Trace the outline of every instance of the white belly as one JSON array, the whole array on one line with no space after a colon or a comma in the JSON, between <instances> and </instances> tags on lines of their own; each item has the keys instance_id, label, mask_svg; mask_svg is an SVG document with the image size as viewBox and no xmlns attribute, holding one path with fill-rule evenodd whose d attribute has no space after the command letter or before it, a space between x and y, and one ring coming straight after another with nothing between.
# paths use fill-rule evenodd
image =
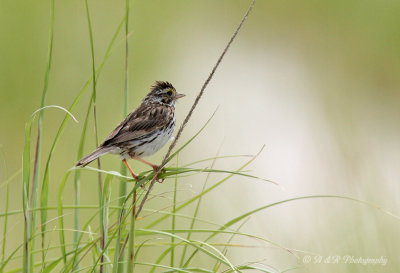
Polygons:
<instances>
[{"instance_id":1,"label":"white belly","mask_svg":"<svg viewBox=\"0 0 400 273\"><path fill-rule=\"evenodd\" d=\"M141 140L142 141L149 141L149 143L146 143L135 148L135 155L139 157L149 156L155 153L159 150L167 143L169 139L171 139L173 132L171 129L166 132L167 131L160 131L159 130L158 135L149 137L149 138ZM133 146L135 146L139 143L137 141L133 141Z\"/></svg>"},{"instance_id":2,"label":"white belly","mask_svg":"<svg viewBox=\"0 0 400 273\"><path fill-rule=\"evenodd\" d=\"M115 154L120 154L121 158L128 159L132 156L143 157L152 155L161 149L172 137L174 131L175 125L175 118L173 121L168 127L153 133L153 134L143 137L139 139L132 140L128 142L129 144L123 147L117 147L109 152Z\"/></svg>"}]
</instances>

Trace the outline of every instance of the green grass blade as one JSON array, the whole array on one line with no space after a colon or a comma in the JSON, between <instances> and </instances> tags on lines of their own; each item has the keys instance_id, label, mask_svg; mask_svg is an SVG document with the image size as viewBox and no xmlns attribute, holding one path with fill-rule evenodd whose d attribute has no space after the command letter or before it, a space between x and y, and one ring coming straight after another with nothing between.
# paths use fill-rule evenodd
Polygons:
<instances>
[{"instance_id":1,"label":"green grass blade","mask_svg":"<svg viewBox=\"0 0 400 273\"><path fill-rule=\"evenodd\" d=\"M6 215L4 219L3 232L2 247L2 251L1 263L4 262L5 256L6 238L8 223L8 215L7 217L9 206L9 186L7 182L6 187L6 189L5 196L6 194L5 207L5 213ZM8 175L8 171L6 159L2 144L1 146L0 144L0 152L2 156L4 165L5 173L5 180L8 181L9 177Z\"/></svg>"},{"instance_id":2,"label":"green grass blade","mask_svg":"<svg viewBox=\"0 0 400 273\"><path fill-rule=\"evenodd\" d=\"M33 176L31 200L30 200L32 209L36 207L38 197L39 175L40 171L41 151L42 124L43 121L44 111L40 111L38 122L38 128L35 154ZM53 50L54 23L55 0L51 0L50 15L49 33L48 46L48 51L46 69L43 88L41 102L41 107L42 109L45 105L47 94L52 60ZM37 213L33 212L32 217L32 227L34 228L36 221L36 214ZM29 270L33 272L33 256L31 256L30 266ZM42 236L42 248L44 248L45 240ZM42 254L42 261L44 264L44 257ZM32 241L32 248L34 244L34 241ZM31 230L34 232L34 229Z\"/></svg>"},{"instance_id":3,"label":"green grass blade","mask_svg":"<svg viewBox=\"0 0 400 273\"><path fill-rule=\"evenodd\" d=\"M174 168L170 167L168 168L164 168L164 172L160 173L159 176L160 179L167 178L180 174L193 172L195 173L199 173L203 172L208 173L220 173L236 175L260 180L271 183L277 185L277 183L272 181L255 176L244 173L241 171L234 171L214 169L206 169L184 168ZM87 166L81 170L86 170L93 171L105 174L109 174L120 179L121 181L128 182L134 182L136 181L127 176L123 175L118 172L114 171L109 171L97 169L92 167ZM145 178L149 176L153 175L153 171L146 171L139 174L139 178ZM79 167L74 169L80 169Z\"/></svg>"},{"instance_id":4,"label":"green grass blade","mask_svg":"<svg viewBox=\"0 0 400 273\"><path fill-rule=\"evenodd\" d=\"M352 198L344 197L340 196L322 195L319 195L315 196L307 196L288 199L273 203L263 206L248 212L237 217L229 221L222 227L218 230L223 230L228 227L229 227L247 217L258 212L274 206L280 205L281 204L298 200L317 198L339 198L348 199L354 201L359 201ZM207 241L213 237L218 234L217 230L216 232L210 235L205 241ZM185 266L189 266L190 258L185 264ZM400 218L399 218L395 217L399 220ZM379 207L376 208L380 209ZM196 252L197 250L193 251Z\"/></svg>"},{"instance_id":5,"label":"green grass blade","mask_svg":"<svg viewBox=\"0 0 400 273\"><path fill-rule=\"evenodd\" d=\"M91 53L92 69L92 99L95 105L96 99L96 94L97 96L96 89L96 71L94 49L93 34L91 22L90 13L89 9L88 2L89 1L85 0L86 13L87 17L89 32L89 37Z\"/></svg>"},{"instance_id":6,"label":"green grass blade","mask_svg":"<svg viewBox=\"0 0 400 273\"><path fill-rule=\"evenodd\" d=\"M108 207L111 191L110 193L111 188L110 184L112 180L112 176L111 175L107 175L104 181L104 186L103 193L101 201L101 208L100 215L101 227L101 231L103 235L102 242L103 246L108 243L107 242L108 238L107 239L108 230L109 222L108 224L109 216L108 218L109 212L109 207ZM104 252L104 257L108 257L108 254L107 247ZM108 268L107 266L103 268L103 272L107 273L108 272Z\"/></svg>"},{"instance_id":7,"label":"green grass blade","mask_svg":"<svg viewBox=\"0 0 400 273\"><path fill-rule=\"evenodd\" d=\"M49 273L54 270L56 266L60 263L62 259L60 259L62 258L58 259L52 262L45 267L41 272L44 273Z\"/></svg>"},{"instance_id":8,"label":"green grass blade","mask_svg":"<svg viewBox=\"0 0 400 273\"><path fill-rule=\"evenodd\" d=\"M1 263L3 263L5 258L6 239L8 223L8 219L9 203L9 188L8 183L6 188L5 209L5 213L3 229L2 249L2 254Z\"/></svg>"},{"instance_id":9,"label":"green grass blade","mask_svg":"<svg viewBox=\"0 0 400 273\"><path fill-rule=\"evenodd\" d=\"M22 159L23 164L22 168L23 172L22 177L22 194L24 217L24 238L23 261L23 272L28 272L30 265L29 266L30 260L30 240L31 232L30 234L31 219L29 211L29 191L30 169L30 153L31 135L32 117L27 123L25 127L25 139L24 144L23 161Z\"/></svg>"},{"instance_id":10,"label":"green grass blade","mask_svg":"<svg viewBox=\"0 0 400 273\"><path fill-rule=\"evenodd\" d=\"M70 256L70 255L74 254L77 256L83 252L83 251L91 248L96 244L96 240L95 242L89 243L85 245L71 251L67 252L66 251L66 256ZM54 270L57 265L64 259L64 257L60 257L60 258L54 260L44 268L45 269L41 272L49 273ZM72 270L75 268L74 267L70 267L68 272L76 272ZM66 272L65 267L64 270L58 271L61 272Z\"/></svg>"},{"instance_id":11,"label":"green grass blade","mask_svg":"<svg viewBox=\"0 0 400 273\"><path fill-rule=\"evenodd\" d=\"M132 195L132 206L131 219L129 232L129 236L128 257L127 272L129 273L133 273L135 268L136 254L135 246L136 232L136 216L137 196L137 189L135 189ZM138 184L137 182L134 184Z\"/></svg>"},{"instance_id":12,"label":"green grass blade","mask_svg":"<svg viewBox=\"0 0 400 273\"><path fill-rule=\"evenodd\" d=\"M162 252L153 265L153 266L149 272L150 273L154 273L157 268L157 264L158 266L162 261L172 250L173 246L170 247L164 251Z\"/></svg>"},{"instance_id":13,"label":"green grass blade","mask_svg":"<svg viewBox=\"0 0 400 273\"><path fill-rule=\"evenodd\" d=\"M66 114L57 132L53 142L48 156L44 173L43 184L42 188L48 191L50 175L50 165L55 148L68 122L70 118L70 115ZM125 18L123 18L119 24L108 46L105 54L101 63L96 71L97 75L100 74L106 62L111 54L114 44L123 24ZM90 78L84 85L75 98L71 105L68 109L69 112L73 112L82 97L87 89L93 78ZM42 227L44 231L47 225L43 224L47 222L47 212L43 210L42 221ZM41 200L41 207L47 207L47 203L48 199L43 197ZM42 197L47 195L43 193L42 189Z\"/></svg>"},{"instance_id":14,"label":"green grass blade","mask_svg":"<svg viewBox=\"0 0 400 273\"><path fill-rule=\"evenodd\" d=\"M213 272L205 269L199 268L181 269L183 268L172 268L169 266L157 264L148 263L144 262L136 262L135 264L139 265L150 266L156 266L154 267L165 269L169 269L161 272L184 272L188 273L195 272L203 272L209 273ZM90 269L93 266L88 266L78 271L74 271L74 273L77 273L84 270ZM107 264L109 263L104 263Z\"/></svg>"},{"instance_id":15,"label":"green grass blade","mask_svg":"<svg viewBox=\"0 0 400 273\"><path fill-rule=\"evenodd\" d=\"M35 229L33 223L33 217L35 210L31 210L30 204L34 204L29 198L29 194L30 186L29 188L30 172L30 158L31 138L32 124L37 113L39 113L49 108L58 108L66 111L65 109L59 106L47 106L39 109L33 113L29 120L26 124L25 129L25 136L23 158L23 184L23 197L22 195L23 202L24 218L25 222L24 235L24 243L23 268L24 272L33 272L33 256L32 252L33 248L33 242L35 234L34 235ZM30 198L35 198L32 194Z\"/></svg>"},{"instance_id":16,"label":"green grass blade","mask_svg":"<svg viewBox=\"0 0 400 273\"><path fill-rule=\"evenodd\" d=\"M24 246L25 246L25 243L23 243L21 244L13 250L7 259L0 264L0 272L4 272L4 270L7 265L12 259L19 250ZM24 252L23 258L25 261L25 254ZM25 267L24 268L25 270Z\"/></svg>"},{"instance_id":17,"label":"green grass blade","mask_svg":"<svg viewBox=\"0 0 400 273\"><path fill-rule=\"evenodd\" d=\"M65 272L69 272L68 269L72 268L75 270L79 270L79 259L80 261L81 257L79 257L80 252L79 251L75 251L74 255L69 262L68 260L67 263L64 267L66 268ZM83 230L87 230L92 221L93 221L98 214L99 213L98 208L98 206L96 206L96 212L87 220L82 229ZM83 238L84 233L82 232L81 232L78 240L78 244L79 246Z\"/></svg>"},{"instance_id":18,"label":"green grass blade","mask_svg":"<svg viewBox=\"0 0 400 273\"><path fill-rule=\"evenodd\" d=\"M127 219L131 214L134 208L134 203L133 203L126 212L121 218L122 218L117 224L117 225L112 233L109 237L110 238L106 244L103 250L102 249L100 255L102 255L109 246L109 245L118 235L118 233L120 229L125 223ZM124 200L124 202L123 206L125 206L130 197L131 195L132 197L134 193L141 184L150 179L151 179L151 176L148 176L137 182L132 190L126 197ZM95 261L91 271L89 272L95 272L95 268L100 261L100 258L97 258Z\"/></svg>"},{"instance_id":19,"label":"green grass blade","mask_svg":"<svg viewBox=\"0 0 400 273\"><path fill-rule=\"evenodd\" d=\"M44 210L40 210L41 214L41 224L42 244L42 249L44 249L46 229L47 215L47 210L43 209ZM48 183L43 183L41 193L41 207L46 207L48 203L48 199L49 193ZM59 109L65 112L67 116L72 118L75 122L78 122L74 116L73 117L72 113L63 107L56 105L50 105L41 108L34 112L34 114L38 113L40 111L44 110L48 108L54 108ZM42 261L44 264L44 253L42 253ZM43 181L47 181L46 179ZM47 164L46 167L47 169Z\"/></svg>"},{"instance_id":20,"label":"green grass blade","mask_svg":"<svg viewBox=\"0 0 400 273\"><path fill-rule=\"evenodd\" d=\"M74 234L73 241L74 239L75 248L78 248L79 244L79 233L78 231L80 227L79 219L80 211L79 204L80 206L80 173L79 171L75 171L74 178L74 188L75 194L74 199L74 203L76 207L74 211L74 226L75 230L77 230ZM84 147L86 138L86 134L88 125L89 117L91 110L92 100L89 100L89 104L85 118L85 120L83 126L77 154L77 161L83 157ZM78 270L80 265L76 265ZM79 259L79 257L75 258Z\"/></svg>"},{"instance_id":21,"label":"green grass blade","mask_svg":"<svg viewBox=\"0 0 400 273\"><path fill-rule=\"evenodd\" d=\"M165 173L160 175L161 178L165 178L169 176L173 176L179 174L187 173L192 172L196 172L217 173L221 173L237 175L246 177L260 180L274 184L280 186L276 182L265 179L252 175L250 175L240 171L233 171L214 169L206 169L186 168L165 168Z\"/></svg>"},{"instance_id":22,"label":"green grass blade","mask_svg":"<svg viewBox=\"0 0 400 273\"><path fill-rule=\"evenodd\" d=\"M242 266L237 266L236 268L239 270L256 270L261 272L272 273L276 273L273 271L271 271L264 268L253 266L248 265L244 265ZM233 270L231 269L228 270L224 272L227 273L233 272Z\"/></svg>"},{"instance_id":23,"label":"green grass blade","mask_svg":"<svg viewBox=\"0 0 400 273\"><path fill-rule=\"evenodd\" d=\"M215 114L218 109L218 107L213 113L209 119L206 122L199 130L196 134L189 139L186 143L179 148L172 154L170 155L166 161L167 164L170 160L171 160L181 151L195 139L206 127L212 119L213 118Z\"/></svg>"},{"instance_id":24,"label":"green grass blade","mask_svg":"<svg viewBox=\"0 0 400 273\"><path fill-rule=\"evenodd\" d=\"M59 232L60 248L64 264L66 263L66 255L65 240L64 227L63 206L63 193L65 186L67 180L71 172L69 170L63 177L59 186L58 199L58 216Z\"/></svg>"},{"instance_id":25,"label":"green grass blade","mask_svg":"<svg viewBox=\"0 0 400 273\"><path fill-rule=\"evenodd\" d=\"M126 0L125 3L125 84L124 89L123 112L123 119L128 115L128 98L129 76L129 46L128 42L129 26L129 17L130 7L129 0ZM120 255L120 250L121 244L120 246L121 239L124 240L121 236L121 230L118 231L118 236L115 243L115 249L113 269L113 273L124 273L124 263L120 262L124 259L124 248ZM120 181L119 184L119 206L122 208L119 210L117 215L121 215L123 211L123 201L127 191L127 186L124 182ZM121 161L121 166L120 168L121 174L126 176L127 172L126 166ZM119 216L118 219L122 219Z\"/></svg>"},{"instance_id":26,"label":"green grass blade","mask_svg":"<svg viewBox=\"0 0 400 273\"><path fill-rule=\"evenodd\" d=\"M176 235L172 233L163 231L146 229L141 229L141 231L145 233L152 234L163 235L169 237L174 237L179 240L190 245L196 249L196 250L200 251L210 257L221 262L228 266L234 270L235 270L235 268L231 263L222 253L212 246L211 245L204 242L191 241L187 240L184 238ZM215 254L200 245L199 243L200 243L215 251L217 253Z\"/></svg>"},{"instance_id":27,"label":"green grass blade","mask_svg":"<svg viewBox=\"0 0 400 273\"><path fill-rule=\"evenodd\" d=\"M86 13L89 31L89 37L91 53L92 65L92 97L93 105L94 127L96 145L96 148L99 144L98 130L97 115L97 108L96 104L97 96L97 88L96 90L97 84L96 73L95 56L93 36L93 31L92 27L89 7L88 0L85 0ZM104 247L106 243L106 229L102 210L100 213L101 235L102 233L101 246L102 250L105 250ZM101 173L98 173L98 188L100 208L102 205L102 197L104 189L103 188L103 184L102 180ZM100 273L104 273L104 268L103 264L105 258L104 255L101 256ZM98 169L101 169L100 157L96 159L97 163Z\"/></svg>"},{"instance_id":28,"label":"green grass blade","mask_svg":"<svg viewBox=\"0 0 400 273\"><path fill-rule=\"evenodd\" d=\"M173 207L172 211L174 212L176 209L177 188L178 179L178 175L176 175L174 181L173 200ZM175 250L174 245L175 238L173 237L171 237L171 246L172 244L170 259L170 266L173 267L174 267ZM174 213L172 216L171 229L174 230L175 230L176 222L176 216ZM177 154L176 159L176 168L179 168L179 154Z\"/></svg>"},{"instance_id":29,"label":"green grass blade","mask_svg":"<svg viewBox=\"0 0 400 273\"><path fill-rule=\"evenodd\" d=\"M107 171L102 169L102 170L88 166L83 167L85 168L75 167L71 168L70 170L82 171L86 171L86 170L90 171L99 172L103 174L110 175L122 181L127 182L134 182L134 179L131 177L123 175L116 171Z\"/></svg>"},{"instance_id":30,"label":"green grass blade","mask_svg":"<svg viewBox=\"0 0 400 273\"><path fill-rule=\"evenodd\" d=\"M203 233L212 235L215 233L217 235L221 234L235 236L239 236L254 239L259 241L263 243L275 246L280 249L293 255L297 258L299 258L294 254L295 250L290 249L280 244L267 239L262 237L257 236L247 233L240 232L235 230L228 230L226 229L199 229L167 230L161 230L164 232L177 234L184 233L188 234L189 233ZM156 262L157 263L161 262L164 257L171 251L171 247L164 251L161 255ZM137 236L148 236L148 230L138 229L138 233ZM210 239L206 238L208 239L201 241L193 241L191 242L196 243L199 245L204 245L204 243ZM229 244L217 244L215 245L233 246ZM183 265L180 267L187 267L187 265ZM197 252L193 254L190 256L194 256ZM176 244L172 246L179 245Z\"/></svg>"},{"instance_id":31,"label":"green grass blade","mask_svg":"<svg viewBox=\"0 0 400 273\"><path fill-rule=\"evenodd\" d=\"M163 271L164 273L167 272L184 272L188 273L197 272L212 272L204 269L197 269L203 271L199 271L191 269L187 269L172 267L164 265L154 263L137 262L136 264L140 265L144 265L151 266L154 268L159 268L170 269L167 271Z\"/></svg>"},{"instance_id":32,"label":"green grass blade","mask_svg":"<svg viewBox=\"0 0 400 273\"><path fill-rule=\"evenodd\" d=\"M19 175L22 173L22 166L20 169L15 172L0 185L0 190L4 187L6 186L12 181Z\"/></svg>"},{"instance_id":33,"label":"green grass blade","mask_svg":"<svg viewBox=\"0 0 400 273\"><path fill-rule=\"evenodd\" d=\"M118 224L118 225L114 231L109 238L110 238L107 243L106 242L105 249L107 249L108 248L110 243L116 238L117 238L118 230L124 224L126 220L129 215L129 214L132 209L131 207L127 212L122 218L122 219ZM92 268L91 273L95 272L95 268L100 261L100 257L94 261ZM103 249L100 254L101 256L104 252L104 249Z\"/></svg>"},{"instance_id":34,"label":"green grass blade","mask_svg":"<svg viewBox=\"0 0 400 273\"><path fill-rule=\"evenodd\" d=\"M193 216L193 218L191 221L189 230L190 229L191 231L194 227L199 210L202 198L203 197L200 197L197 202ZM187 249L187 245L185 245L182 252L180 262L180 263L181 268L184 262ZM205 180L203 184L201 192L203 192L206 188L207 183L210 175L208 172ZM218 157L219 152L221 147L220 147L215 158L214 158L210 168L213 168ZM191 233L188 233L186 239L189 240L191 239ZM174 207L173 210L174 212L176 209L176 207Z\"/></svg>"},{"instance_id":35,"label":"green grass blade","mask_svg":"<svg viewBox=\"0 0 400 273\"><path fill-rule=\"evenodd\" d=\"M237 234L233 233L232 234L229 238L226 244L226 245L222 251L222 254L223 252L225 256L226 255L228 248L228 246L231 242L235 236ZM221 263L217 261L214 266L213 269L214 272L218 272L219 269L221 265ZM236 232L240 232L239 231L247 221L249 218L246 219L246 220L242 222L236 230Z\"/></svg>"},{"instance_id":36,"label":"green grass blade","mask_svg":"<svg viewBox=\"0 0 400 273\"><path fill-rule=\"evenodd\" d=\"M186 164L181 166L182 167L187 167L200 163L208 161L213 161L217 159L232 158L238 158L245 157L249 158L254 157L251 155L229 155L225 156L217 156L209 158L203 159Z\"/></svg>"},{"instance_id":37,"label":"green grass blade","mask_svg":"<svg viewBox=\"0 0 400 273\"><path fill-rule=\"evenodd\" d=\"M234 173L232 173L227 176L212 186L208 188L204 191L185 202L182 205L178 206L174 212L176 212L184 208L193 202L206 194L220 185L226 181L234 175ZM239 168L238 168L236 172L240 172L242 170L247 166L253 161L254 161L256 157L260 154L264 147L264 145L259 152ZM170 216L168 215L164 215L146 226L146 228L150 228L161 222Z\"/></svg>"}]
</instances>

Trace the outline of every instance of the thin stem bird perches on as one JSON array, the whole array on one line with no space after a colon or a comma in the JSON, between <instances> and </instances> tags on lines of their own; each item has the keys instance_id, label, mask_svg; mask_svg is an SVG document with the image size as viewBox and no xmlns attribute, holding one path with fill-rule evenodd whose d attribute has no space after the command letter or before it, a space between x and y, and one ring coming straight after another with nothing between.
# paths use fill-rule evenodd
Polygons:
<instances>
[{"instance_id":1,"label":"thin stem bird perches on","mask_svg":"<svg viewBox=\"0 0 400 273\"><path fill-rule=\"evenodd\" d=\"M197 106L206 88L214 75L216 70L220 64L223 58L229 49L232 43L236 37L239 31L253 8L255 4L256 0L253 0L250 5L247 11L243 17L240 23L231 37L225 48L220 56L217 61L208 77L204 83L193 104L181 126L179 129L175 138L171 144L161 163L152 180L148 189L139 206L136 215L136 219L141 211L156 181L156 178L162 169L166 165L168 157L170 156L172 150L175 146L183 131L186 125L191 117L194 110Z\"/></svg>"}]
</instances>

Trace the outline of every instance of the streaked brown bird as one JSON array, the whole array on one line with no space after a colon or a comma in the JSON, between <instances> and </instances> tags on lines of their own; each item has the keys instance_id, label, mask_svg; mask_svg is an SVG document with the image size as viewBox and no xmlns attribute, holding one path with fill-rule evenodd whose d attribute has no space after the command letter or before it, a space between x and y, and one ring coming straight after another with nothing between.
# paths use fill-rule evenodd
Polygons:
<instances>
[{"instance_id":1,"label":"streaked brown bird","mask_svg":"<svg viewBox=\"0 0 400 273\"><path fill-rule=\"evenodd\" d=\"M101 145L93 152L80 160L76 165L83 167L103 155L109 153L120 154L122 160L134 178L138 180L138 177L132 170L126 160L131 158L142 162L152 167L157 172L158 166L141 158L155 153L163 147L172 136L175 128L175 104L178 99L184 97L185 95L177 92L170 82L156 81L151 90L143 100L140 106L132 112L118 125Z\"/></svg>"}]
</instances>

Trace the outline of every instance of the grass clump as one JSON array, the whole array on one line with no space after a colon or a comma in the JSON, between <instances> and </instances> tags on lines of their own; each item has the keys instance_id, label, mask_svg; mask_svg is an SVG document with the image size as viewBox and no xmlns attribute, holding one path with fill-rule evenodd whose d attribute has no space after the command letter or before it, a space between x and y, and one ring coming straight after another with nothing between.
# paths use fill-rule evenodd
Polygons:
<instances>
[{"instance_id":1,"label":"grass clump","mask_svg":"<svg viewBox=\"0 0 400 273\"><path fill-rule=\"evenodd\" d=\"M240 231L249 217L259 212L278 205L299 200L322 198L336 198L362 202L352 198L328 195L304 196L267 204L236 216L224 223L212 222L199 216L203 198L208 194L235 176L248 178L275 184L274 182L249 174L243 170L254 161L264 148L254 155L216 155L206 159L195 158L193 162L182 162L178 157L207 127L215 113L211 116L197 132L178 148L174 150L184 130L215 72L253 7L255 2L251 2L248 10L223 51L201 89L184 121L161 163L162 171L145 171L139 174L139 182L129 177L122 163L120 171L102 169L99 161L97 167L71 168L62 177L58 184L57 203L49 206L51 164L56 146L60 145L62 133L77 107L88 88L92 83L92 94L87 104L79 141L76 151L76 159L82 158L90 126L90 118L93 112L95 138L98 145L96 101L96 83L107 60L116 47L116 39L124 27L125 57L125 80L122 113L125 118L128 111L128 55L129 16L132 3L125 1L125 15L117 27L105 53L97 69L95 63L95 50L89 3L85 1L91 56L91 76L78 93L68 109L58 106L45 106L51 67L54 30L54 0L51 3L48 55L41 106L27 123L25 129L25 140L22 167L22 207L18 210L8 210L8 189L6 193L6 211L0 213L0 217L4 218L4 228L0 272L114 272L240 272L248 270L256 270L260 272L276 272L267 266L255 261L249 261L244 264L237 264L228 256L228 250L235 247L245 248L250 246L246 244L234 244L234 237L252 238L264 245L271 245L280 249L289 255L298 258L296 251L275 242ZM40 190L39 172L42 161L42 126L44 110L48 108L58 108L66 112L52 143L47 157ZM172 192L172 200L167 208L150 208L144 205L152 193L156 175L171 184ZM24 235L17 247L8 254L5 250L8 218L13 215L22 216L24 220ZM94 172L98 175L97 204L82 204L80 199L81 176L82 172ZM179 195L178 187L183 177L201 174L206 174L201 191L182 201ZM245 161L235 170L216 169L215 164L217 160L224 160L230 158L239 158ZM38 114L37 136L34 156L31 157L33 121ZM65 200L65 191L67 184L73 180L73 200ZM144 249L155 250L151 261L144 261L141 255ZM111 198L112 185L119 182L119 191L116 199ZM57 227L52 230L47 230L48 222L57 222ZM211 174L224 175L220 179L213 181ZM206 263L198 266L195 259L205 259ZM49 218L49 211L57 211L57 217ZM12 175L3 183L7 185L16 175ZM18 261L21 267L12 267L10 263ZM159 228L169 219L168 228ZM35 220L40 212L40 226ZM182 220L188 220L188 225L181 225ZM72 221L67 220L68 214L72 214ZM57 233L57 240L52 237L53 233ZM147 185L147 190L142 189L141 185ZM205 223L209 228L201 228ZM145 212L152 217L146 217Z\"/></svg>"},{"instance_id":2,"label":"grass clump","mask_svg":"<svg viewBox=\"0 0 400 273\"><path fill-rule=\"evenodd\" d=\"M219 156L212 158L211 168L195 168L191 166L211 159L199 160L178 168L178 154L195 139L211 120L211 117L200 130L183 145L173 153L172 152L181 134L218 66L253 6L254 1L220 57L202 88L183 124L179 130L161 165L165 168L157 175L163 179L174 178L173 202L171 211L156 211L157 218L145 228L136 225L148 197L154 185L156 173L148 171L141 173L139 183L126 175L126 170L121 166L121 172L103 170L99 162L96 169L89 167L82 169L73 168L67 171L59 183L57 206L49 206L49 186L52 156L68 121L91 82L93 90L88 103L77 152L77 159L83 155L89 124L90 114L93 110L96 143L98 143L97 130L96 97L96 83L102 69L113 48L117 35L125 23L126 69L123 115L127 115L128 73L128 39L130 2L126 0L126 13L114 35L99 67L95 67L93 32L88 1L85 1L92 61L92 76L77 95L71 106L67 109L57 106L67 112L50 147L50 152L46 161L41 191L38 190L39 180L39 170L41 163L41 140L43 116L45 105L53 51L54 21L54 0L51 5L49 51L41 108L38 112L39 116L37 143L33 158L33 175L31 175L31 137L33 118L27 123L22 171L23 191L22 197L23 205L21 211L6 211L1 217L21 214L25 217L24 238L19 247L7 257L3 254L0 271L9 272L78 272L82 271L95 272L135 272L135 265L148 266L150 272L155 272L158 268L181 272L202 271L208 272L212 269L190 267L191 260L199 253L207 256L215 261L215 267L222 265L234 272L239 269L216 246L206 241L192 240L192 233L226 233L228 228L207 230L194 229L195 223L205 221L198 218L201 198L206 194L233 176L237 175L259 179L242 171L243 167L253 161L254 156L241 168L235 171L229 171L212 168ZM204 184L204 190L198 195L182 204L178 204L177 186L181 177L198 173L208 173L207 181L211 173L225 173L226 177L209 188ZM80 184L82 171L93 171L98 173L98 193L99 205L84 206L80 202ZM141 250L145 247L162 248L166 243L156 243L141 238L150 236L159 236L169 238L170 242L164 252L152 263L141 262L138 258ZM74 189L74 205L65 205L63 194L71 173L73 173ZM48 236L53 230L47 230L48 223L55 220L59 223L56 231L59 238L58 243L54 243ZM111 200L110 186L114 180L120 181L120 190L117 200ZM171 230L157 230L152 227L169 217L172 219ZM198 200L193 216L176 213L196 200ZM189 229L180 229L176 222L179 217L192 219ZM9 262L21 259L21 268L7 270ZM72 229L65 219L66 211L73 210L73 222ZM94 210L90 217L81 223L81 210ZM57 210L58 216L54 219L48 219L48 212L52 210ZM37 231L36 216L39 211L41 215L40 233ZM57 258L49 259L46 256L57 251L61 254ZM176 158L176 167L164 167L169 163ZM169 265L161 263L168 254L170 258ZM231 235L251 236L230 230ZM148 190L144 193L141 186L148 183ZM72 241L65 234L73 232ZM130 191L126 191L130 182L133 186ZM41 242L40 247L35 242L39 237ZM39 252L41 256L40 262L36 256ZM182 246L184 251L176 251ZM214 222L213 226L222 227ZM229 247L230 241L223 248ZM99 224L94 223L99 218ZM189 255L189 250L195 250Z\"/></svg>"}]
</instances>

